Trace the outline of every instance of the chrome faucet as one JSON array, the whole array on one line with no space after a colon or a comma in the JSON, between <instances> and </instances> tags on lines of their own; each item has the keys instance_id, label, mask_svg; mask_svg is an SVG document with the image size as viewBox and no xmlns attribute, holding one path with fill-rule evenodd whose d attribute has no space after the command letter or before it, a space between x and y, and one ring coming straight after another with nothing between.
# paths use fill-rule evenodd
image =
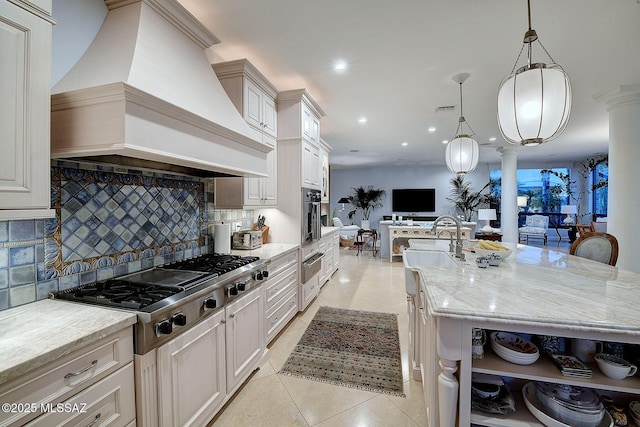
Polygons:
<instances>
[{"instance_id":1,"label":"chrome faucet","mask_svg":"<svg viewBox=\"0 0 640 427\"><path fill-rule=\"evenodd\" d=\"M450 239L449 248L449 252L454 253L455 247L453 241L453 235L452 231L443 229L438 232L437 233L437 237L440 237L443 233L447 233L448 234Z\"/></svg>"},{"instance_id":2,"label":"chrome faucet","mask_svg":"<svg viewBox=\"0 0 640 427\"><path fill-rule=\"evenodd\" d=\"M431 230L431 234L436 234L437 230L437 226L439 222L445 219L448 219L452 221L456 224L456 238L455 253L455 257L463 261L465 260L465 256L462 251L463 243L462 245L461 229L461 225L460 220L450 215L441 215L434 220ZM453 253L453 249L451 246L450 249Z\"/></svg>"}]
</instances>

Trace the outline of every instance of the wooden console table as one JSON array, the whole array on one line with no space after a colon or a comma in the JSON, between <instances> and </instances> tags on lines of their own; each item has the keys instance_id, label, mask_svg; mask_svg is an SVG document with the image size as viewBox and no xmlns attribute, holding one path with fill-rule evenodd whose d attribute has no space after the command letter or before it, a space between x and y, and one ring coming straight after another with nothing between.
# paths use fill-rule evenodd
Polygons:
<instances>
[{"instance_id":1,"label":"wooden console table","mask_svg":"<svg viewBox=\"0 0 640 427\"><path fill-rule=\"evenodd\" d=\"M502 235L501 233L477 231L475 237L476 239L480 240L497 241L501 241L502 239Z\"/></svg>"},{"instance_id":2,"label":"wooden console table","mask_svg":"<svg viewBox=\"0 0 640 427\"><path fill-rule=\"evenodd\" d=\"M447 232L445 236L441 235L431 235L431 227L413 226L389 226L389 235L390 261L393 262L394 257L402 257L403 250L409 247L408 239L450 239ZM438 226L438 233L446 231L452 234L455 241L456 226ZM461 227L461 238L468 241L471 237L471 228L467 227Z\"/></svg>"}]
</instances>

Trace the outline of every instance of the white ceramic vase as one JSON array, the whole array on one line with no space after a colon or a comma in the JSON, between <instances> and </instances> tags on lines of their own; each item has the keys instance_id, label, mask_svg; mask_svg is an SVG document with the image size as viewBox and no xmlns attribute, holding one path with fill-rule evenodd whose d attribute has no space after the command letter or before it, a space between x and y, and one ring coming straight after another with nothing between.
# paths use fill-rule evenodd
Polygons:
<instances>
[{"instance_id":1,"label":"white ceramic vase","mask_svg":"<svg viewBox=\"0 0 640 427\"><path fill-rule=\"evenodd\" d=\"M361 228L365 230L369 230L370 228L370 221L368 220L362 220L361 224Z\"/></svg>"}]
</instances>

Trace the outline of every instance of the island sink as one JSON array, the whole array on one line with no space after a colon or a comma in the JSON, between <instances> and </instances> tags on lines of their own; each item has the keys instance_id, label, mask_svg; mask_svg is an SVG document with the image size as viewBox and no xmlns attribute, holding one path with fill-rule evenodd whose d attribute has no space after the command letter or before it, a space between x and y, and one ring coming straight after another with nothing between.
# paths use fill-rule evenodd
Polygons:
<instances>
[{"instance_id":1,"label":"island sink","mask_svg":"<svg viewBox=\"0 0 640 427\"><path fill-rule=\"evenodd\" d=\"M417 291L417 285L412 268L419 266L431 266L454 267L458 265L450 253L440 250L407 249L403 253L403 259L405 270L405 285L407 294L411 296L415 296Z\"/></svg>"}]
</instances>

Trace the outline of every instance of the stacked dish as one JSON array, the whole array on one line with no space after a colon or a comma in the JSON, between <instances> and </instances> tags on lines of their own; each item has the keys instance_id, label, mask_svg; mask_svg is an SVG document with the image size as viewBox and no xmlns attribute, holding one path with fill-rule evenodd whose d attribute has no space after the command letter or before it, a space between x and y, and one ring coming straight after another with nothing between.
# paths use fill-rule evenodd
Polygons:
<instances>
[{"instance_id":1,"label":"stacked dish","mask_svg":"<svg viewBox=\"0 0 640 427\"><path fill-rule=\"evenodd\" d=\"M538 360L540 354L536 345L525 339L515 334L504 332L494 332L490 334L491 340L491 346L493 350L499 357L512 363L523 365L528 365L533 363Z\"/></svg>"},{"instance_id":2,"label":"stacked dish","mask_svg":"<svg viewBox=\"0 0 640 427\"><path fill-rule=\"evenodd\" d=\"M571 386L545 383L529 382L524 387L522 391L525 404L529 410L540 422L549 427L613 427L614 423L610 415L599 400L597 394L592 390ZM538 387L544 383L543 390ZM596 402L592 401L595 395Z\"/></svg>"}]
</instances>

